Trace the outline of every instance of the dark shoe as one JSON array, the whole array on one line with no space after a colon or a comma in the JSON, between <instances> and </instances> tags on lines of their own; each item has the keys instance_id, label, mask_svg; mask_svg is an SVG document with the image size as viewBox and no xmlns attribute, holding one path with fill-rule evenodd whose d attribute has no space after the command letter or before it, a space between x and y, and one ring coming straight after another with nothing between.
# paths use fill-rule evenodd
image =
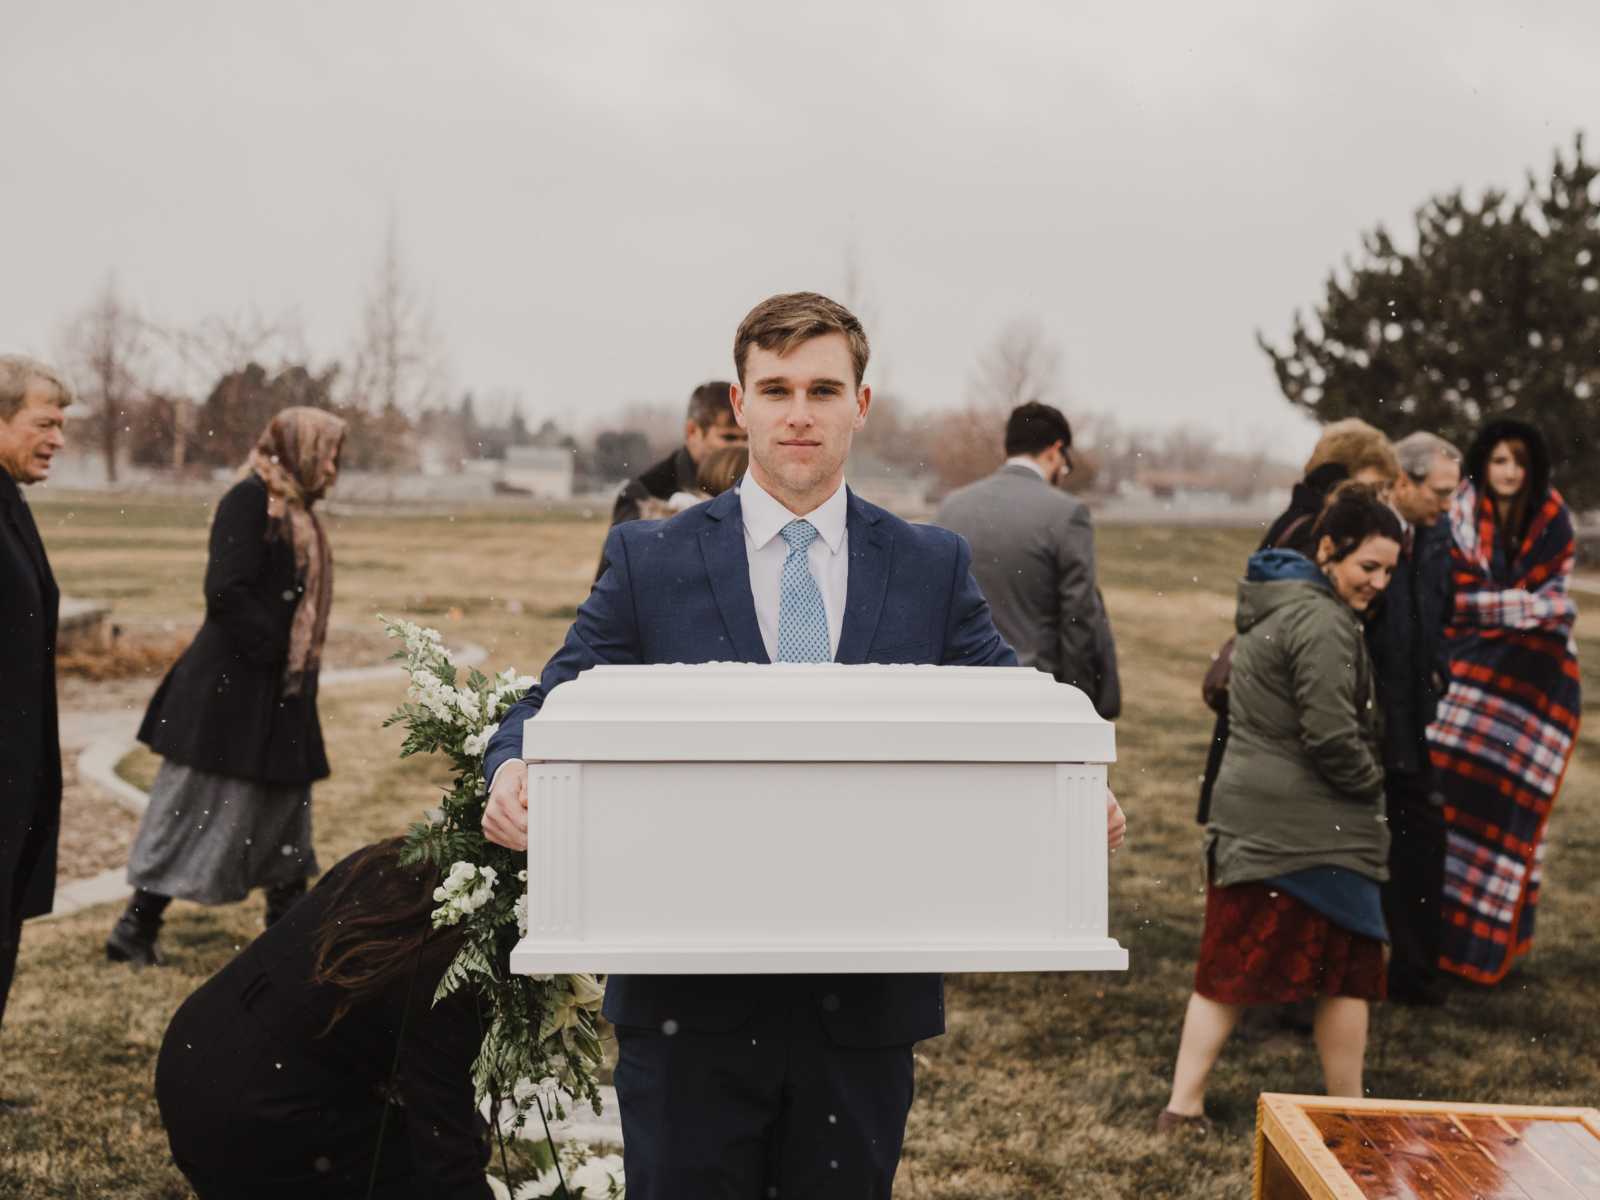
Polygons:
<instances>
[{"instance_id":1,"label":"dark shoe","mask_svg":"<svg viewBox=\"0 0 1600 1200\"><path fill-rule=\"evenodd\" d=\"M269 928L279 920L307 891L307 881L302 878L292 883L271 886L265 889L266 903L264 918L264 926Z\"/></svg>"},{"instance_id":2,"label":"dark shoe","mask_svg":"<svg viewBox=\"0 0 1600 1200\"><path fill-rule=\"evenodd\" d=\"M1166 1135L1196 1133L1203 1135L1208 1134L1212 1128L1212 1122L1205 1115L1183 1115L1164 1109L1158 1117L1156 1124L1156 1133Z\"/></svg>"},{"instance_id":3,"label":"dark shoe","mask_svg":"<svg viewBox=\"0 0 1600 1200\"><path fill-rule=\"evenodd\" d=\"M126 912L119 919L108 937L105 946L106 955L109 961L131 963L136 969L148 966L160 966L164 961L156 942L157 929L141 926L136 917Z\"/></svg>"},{"instance_id":4,"label":"dark shoe","mask_svg":"<svg viewBox=\"0 0 1600 1200\"><path fill-rule=\"evenodd\" d=\"M142 890L136 891L108 937L105 947L107 958L113 962L129 962L136 968L162 965L164 960L157 945L157 939L169 898Z\"/></svg>"},{"instance_id":5,"label":"dark shoe","mask_svg":"<svg viewBox=\"0 0 1600 1200\"><path fill-rule=\"evenodd\" d=\"M0 1116L25 1112L33 1108L36 1102L34 1097L17 1095L0 1095Z\"/></svg>"}]
</instances>

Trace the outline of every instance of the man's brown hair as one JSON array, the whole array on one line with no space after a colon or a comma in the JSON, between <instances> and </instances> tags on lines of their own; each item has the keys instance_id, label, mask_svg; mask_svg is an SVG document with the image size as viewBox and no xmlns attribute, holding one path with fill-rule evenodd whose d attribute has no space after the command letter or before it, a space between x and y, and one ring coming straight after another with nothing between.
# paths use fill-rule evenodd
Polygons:
<instances>
[{"instance_id":1,"label":"man's brown hair","mask_svg":"<svg viewBox=\"0 0 1600 1200\"><path fill-rule=\"evenodd\" d=\"M73 402L73 392L56 372L41 362L22 355L0 355L0 420L10 422L21 409L29 389L36 382L52 389L56 398L52 401L57 407L65 408Z\"/></svg>"},{"instance_id":2,"label":"man's brown hair","mask_svg":"<svg viewBox=\"0 0 1600 1200\"><path fill-rule=\"evenodd\" d=\"M740 323L735 337L734 354L737 377L742 387L745 380L745 359L752 346L784 356L806 341L833 333L842 333L848 341L855 377L855 386L860 386L869 358L869 343L859 320L843 306L817 293L799 292L773 296L754 307Z\"/></svg>"},{"instance_id":3,"label":"man's brown hair","mask_svg":"<svg viewBox=\"0 0 1600 1200\"><path fill-rule=\"evenodd\" d=\"M1352 477L1369 467L1379 470L1391 485L1400 475L1399 459L1393 446L1381 431L1359 418L1349 418L1329 424L1325 427L1305 467L1306 474L1330 462L1344 466Z\"/></svg>"},{"instance_id":4,"label":"man's brown hair","mask_svg":"<svg viewBox=\"0 0 1600 1200\"><path fill-rule=\"evenodd\" d=\"M690 397L685 417L703 431L710 431L720 420L733 425L734 418L731 400L731 384L718 380L704 383L695 388Z\"/></svg>"}]
</instances>

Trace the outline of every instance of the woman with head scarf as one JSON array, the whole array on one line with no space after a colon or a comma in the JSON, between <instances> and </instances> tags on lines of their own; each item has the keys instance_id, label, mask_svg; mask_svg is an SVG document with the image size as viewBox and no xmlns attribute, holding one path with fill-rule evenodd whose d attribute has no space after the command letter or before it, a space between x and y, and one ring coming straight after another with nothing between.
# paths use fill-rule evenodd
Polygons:
<instances>
[{"instance_id":1,"label":"woman with head scarf","mask_svg":"<svg viewBox=\"0 0 1600 1200\"><path fill-rule=\"evenodd\" d=\"M1536 428L1515 420L1497 420L1482 430L1465 459L1465 479L1450 509L1455 596L1446 642L1451 657L1449 686L1427 735L1447 828L1440 967L1482 985L1497 983L1530 948L1541 881L1541 846L1544 830L1577 737L1581 699L1573 629L1577 613L1567 591L1576 551L1574 522L1564 500L1549 482L1549 456L1543 437Z\"/></svg>"},{"instance_id":2,"label":"woman with head scarf","mask_svg":"<svg viewBox=\"0 0 1600 1200\"><path fill-rule=\"evenodd\" d=\"M310 822L311 783L329 774L316 705L318 674L332 596L332 553L314 506L336 479L346 423L320 408L292 407L278 412L262 432L237 484L222 498L213 519L204 587L206 617L194 640L156 690L138 737L163 758L126 871L135 893L107 940L107 957L144 966L160 962L156 941L164 910L173 896L205 904L235 903L257 887L266 889L266 921L270 926L305 889L316 869Z\"/></svg>"}]
</instances>

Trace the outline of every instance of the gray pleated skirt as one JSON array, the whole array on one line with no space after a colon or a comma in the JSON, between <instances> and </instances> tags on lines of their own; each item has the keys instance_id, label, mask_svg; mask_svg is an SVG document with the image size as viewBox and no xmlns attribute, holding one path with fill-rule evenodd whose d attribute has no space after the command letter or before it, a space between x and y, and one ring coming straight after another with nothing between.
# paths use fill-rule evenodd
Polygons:
<instances>
[{"instance_id":1,"label":"gray pleated skirt","mask_svg":"<svg viewBox=\"0 0 1600 1200\"><path fill-rule=\"evenodd\" d=\"M239 902L254 888L289 884L316 874L318 869L311 843L310 785L268 785L209 773L164 760L150 792L150 799L128 861L128 884L158 894L210 905Z\"/></svg>"}]
</instances>

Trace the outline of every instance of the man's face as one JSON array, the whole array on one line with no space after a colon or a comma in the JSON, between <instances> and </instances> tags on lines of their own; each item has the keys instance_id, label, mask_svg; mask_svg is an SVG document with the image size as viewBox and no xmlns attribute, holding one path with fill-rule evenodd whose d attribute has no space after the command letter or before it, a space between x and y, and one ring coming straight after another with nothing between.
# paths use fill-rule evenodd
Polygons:
<instances>
[{"instance_id":1,"label":"man's face","mask_svg":"<svg viewBox=\"0 0 1600 1200\"><path fill-rule=\"evenodd\" d=\"M30 484L44 481L48 477L53 457L64 445L64 410L55 403L55 391L47 384L32 382L25 393L23 403L9 421L0 420L0 465L17 483Z\"/></svg>"},{"instance_id":2,"label":"man's face","mask_svg":"<svg viewBox=\"0 0 1600 1200\"><path fill-rule=\"evenodd\" d=\"M744 446L748 440L748 434L739 424L732 413L720 413L714 424L704 429L692 419L685 421L684 446L693 462L698 465L712 452L725 446Z\"/></svg>"},{"instance_id":3,"label":"man's face","mask_svg":"<svg viewBox=\"0 0 1600 1200\"><path fill-rule=\"evenodd\" d=\"M1448 508L1460 480L1460 465L1441 454L1436 456L1428 473L1421 481L1413 480L1403 472L1396 483L1392 499L1401 516L1414 525L1425 527L1433 525Z\"/></svg>"},{"instance_id":4,"label":"man's face","mask_svg":"<svg viewBox=\"0 0 1600 1200\"><path fill-rule=\"evenodd\" d=\"M748 432L752 474L760 485L799 516L810 511L832 495L843 479L845 463L854 433L864 427L871 398L869 387L857 387L848 342L842 333L830 333L804 342L784 356L753 346L747 351L743 385L734 385L731 398L738 423Z\"/></svg>"}]
</instances>

